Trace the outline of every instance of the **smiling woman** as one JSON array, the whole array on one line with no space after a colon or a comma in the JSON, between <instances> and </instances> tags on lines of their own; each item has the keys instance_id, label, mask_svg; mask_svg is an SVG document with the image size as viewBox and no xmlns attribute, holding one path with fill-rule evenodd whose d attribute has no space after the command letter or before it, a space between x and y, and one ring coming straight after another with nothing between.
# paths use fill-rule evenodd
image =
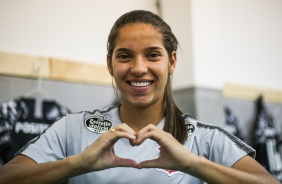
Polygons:
<instances>
[{"instance_id":1,"label":"smiling woman","mask_svg":"<svg viewBox=\"0 0 282 184\"><path fill-rule=\"evenodd\" d=\"M122 98L129 99L123 102L120 113L127 112L122 110L132 101L136 101L139 99L140 104L136 104L136 107L144 106L141 103L151 102L150 108L155 115L146 121L156 125L165 115L165 123L164 130L171 133L177 140L183 143L187 137L187 132L185 123L182 117L182 113L175 104L172 98L171 82L169 77L173 72L176 65L176 54L178 41L172 32L170 27L161 19L153 14L139 12L138 16L130 13L126 14L116 21L108 37L108 67L111 74L114 77L118 87L121 92ZM149 85L145 88L138 88L132 84L134 82L149 82ZM123 122L133 122L133 119L141 112L135 112L137 113L130 118L129 116L121 116ZM130 125L134 130L137 125L140 128L144 127L144 121ZM118 80L118 74L121 73L126 76L126 79ZM114 76L113 69L115 66L118 73ZM118 70L122 67L125 70L130 70L130 72L122 71ZM140 98L130 98L130 94L137 96ZM126 89L132 93L122 93L127 90ZM121 65L121 63L126 63L126 65ZM149 108L147 108L147 112L150 112ZM143 117L148 117L147 115Z\"/></svg>"},{"instance_id":2,"label":"smiling woman","mask_svg":"<svg viewBox=\"0 0 282 184\"><path fill-rule=\"evenodd\" d=\"M121 91L123 104L120 109L120 117L123 122L127 122L131 127L137 131L140 126L140 123L135 123L134 120L136 116L131 117L127 115L127 109L131 109L132 114L135 113L136 115L140 113L139 109L140 105L150 111L154 109L155 113L155 116L151 116L151 119L146 121L152 124L157 125L163 117L162 112L164 100L165 88L169 74L172 74L175 63L176 65L175 54L170 61L166 50L163 45L162 36L154 27L148 24L140 23L133 23L120 28L118 38L115 43L115 49L113 50L112 59L109 56L108 67L111 72L120 91ZM126 56L126 62L123 58L119 59L120 55ZM120 48L126 48L123 52L119 52ZM149 84L150 85L141 86L145 84Z\"/></svg>"},{"instance_id":3,"label":"smiling woman","mask_svg":"<svg viewBox=\"0 0 282 184\"><path fill-rule=\"evenodd\" d=\"M170 28L160 17L148 11L136 10L122 15L115 23L108 37L108 47L107 64L109 72L114 79L121 95L121 104L103 109L66 115L44 131L42 135L28 143L17 155L12 161L0 169L0 180L6 183L15 183L19 180L23 183L59 183L69 180L69 183L150 183L154 184L159 183L218 183L280 183L252 158L256 154L253 149L237 138L220 128L200 122L187 114L183 114L175 104L172 98L170 75L173 74L176 63L177 41Z\"/></svg>"}]
</instances>

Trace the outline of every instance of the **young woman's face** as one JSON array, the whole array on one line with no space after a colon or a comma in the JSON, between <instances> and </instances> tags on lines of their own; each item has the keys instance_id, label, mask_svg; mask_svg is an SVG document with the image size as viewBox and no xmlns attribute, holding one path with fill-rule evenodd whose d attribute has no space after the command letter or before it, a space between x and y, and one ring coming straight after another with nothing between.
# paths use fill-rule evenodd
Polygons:
<instances>
[{"instance_id":1,"label":"young woman's face","mask_svg":"<svg viewBox=\"0 0 282 184\"><path fill-rule=\"evenodd\" d=\"M172 74L176 63L176 53L172 52L172 59L169 60L168 54L163 45L162 35L149 24L136 23L127 25L120 29L116 42L112 57L112 63L108 60L108 68L112 76L114 77L116 84L120 91L123 104L128 103L135 106L146 106L158 103L162 106L165 87L169 74Z\"/></svg>"}]
</instances>

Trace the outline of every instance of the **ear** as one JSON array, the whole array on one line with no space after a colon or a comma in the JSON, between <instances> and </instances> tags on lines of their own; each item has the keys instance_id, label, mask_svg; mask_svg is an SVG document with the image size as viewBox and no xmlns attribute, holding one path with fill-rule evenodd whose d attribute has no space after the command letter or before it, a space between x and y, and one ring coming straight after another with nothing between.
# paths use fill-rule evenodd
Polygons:
<instances>
[{"instance_id":1,"label":"ear","mask_svg":"<svg viewBox=\"0 0 282 184\"><path fill-rule=\"evenodd\" d=\"M113 71L111 59L109 55L107 55L107 67L109 72L112 77L113 75Z\"/></svg>"},{"instance_id":2,"label":"ear","mask_svg":"<svg viewBox=\"0 0 282 184\"><path fill-rule=\"evenodd\" d=\"M169 74L172 75L176 66L177 59L176 56L176 51L173 51L172 53L172 57L169 64Z\"/></svg>"}]
</instances>

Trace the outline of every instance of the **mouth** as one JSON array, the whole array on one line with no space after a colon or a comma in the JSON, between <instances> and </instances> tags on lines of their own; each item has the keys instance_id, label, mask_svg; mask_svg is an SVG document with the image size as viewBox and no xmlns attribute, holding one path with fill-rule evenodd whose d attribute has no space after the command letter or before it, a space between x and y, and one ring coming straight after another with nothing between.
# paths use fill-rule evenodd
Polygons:
<instances>
[{"instance_id":1,"label":"mouth","mask_svg":"<svg viewBox=\"0 0 282 184\"><path fill-rule=\"evenodd\" d=\"M145 87L150 85L154 82L152 81L147 81L139 82L133 81L135 82L131 81L127 83L130 85L136 87Z\"/></svg>"}]
</instances>

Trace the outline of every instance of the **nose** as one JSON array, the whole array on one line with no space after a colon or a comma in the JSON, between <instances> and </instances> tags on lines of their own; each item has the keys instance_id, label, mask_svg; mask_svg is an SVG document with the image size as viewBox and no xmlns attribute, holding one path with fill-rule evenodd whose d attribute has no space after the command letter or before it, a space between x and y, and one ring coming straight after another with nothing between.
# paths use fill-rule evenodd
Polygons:
<instances>
[{"instance_id":1,"label":"nose","mask_svg":"<svg viewBox=\"0 0 282 184\"><path fill-rule=\"evenodd\" d=\"M137 76L141 76L147 72L148 70L147 66L146 61L144 58L140 57L136 58L132 63L131 69L131 73L135 74Z\"/></svg>"}]
</instances>

